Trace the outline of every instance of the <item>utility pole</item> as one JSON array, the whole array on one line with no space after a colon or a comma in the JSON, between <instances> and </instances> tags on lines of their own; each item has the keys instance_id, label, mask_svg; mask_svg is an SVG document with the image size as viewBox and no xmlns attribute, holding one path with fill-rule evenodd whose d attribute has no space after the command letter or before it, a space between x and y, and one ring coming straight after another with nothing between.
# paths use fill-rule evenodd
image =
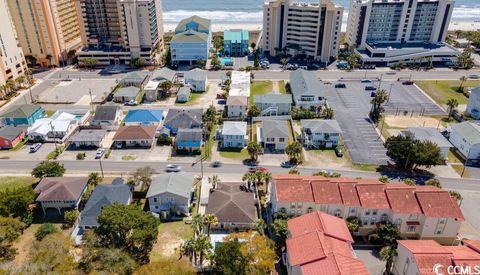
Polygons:
<instances>
[{"instance_id":1,"label":"utility pole","mask_svg":"<svg viewBox=\"0 0 480 275\"><path fill-rule=\"evenodd\" d=\"M101 158L103 157L100 157L99 160L100 167L102 176L102 178L104 178L104 174Z\"/></svg>"},{"instance_id":2,"label":"utility pole","mask_svg":"<svg viewBox=\"0 0 480 275\"><path fill-rule=\"evenodd\" d=\"M90 101L91 109L92 114L94 112L93 107L93 99L92 95L91 88L89 88L89 92L91 103Z\"/></svg>"},{"instance_id":3,"label":"utility pole","mask_svg":"<svg viewBox=\"0 0 480 275\"><path fill-rule=\"evenodd\" d=\"M390 98L392 90L393 84L392 82L390 85L390 89L388 94L387 103L389 103Z\"/></svg>"},{"instance_id":4,"label":"utility pole","mask_svg":"<svg viewBox=\"0 0 480 275\"><path fill-rule=\"evenodd\" d=\"M29 92L32 105L34 102L32 93L31 86L29 88Z\"/></svg>"},{"instance_id":5,"label":"utility pole","mask_svg":"<svg viewBox=\"0 0 480 275\"><path fill-rule=\"evenodd\" d=\"M461 178L463 178L466 168L470 152L470 149L472 148L470 148L467 153L463 168L461 175Z\"/></svg>"},{"instance_id":6,"label":"utility pole","mask_svg":"<svg viewBox=\"0 0 480 275\"><path fill-rule=\"evenodd\" d=\"M51 120L50 123L49 122L53 136L55 146L55 150L59 149L57 147L57 145L56 136L52 122Z\"/></svg>"}]
</instances>

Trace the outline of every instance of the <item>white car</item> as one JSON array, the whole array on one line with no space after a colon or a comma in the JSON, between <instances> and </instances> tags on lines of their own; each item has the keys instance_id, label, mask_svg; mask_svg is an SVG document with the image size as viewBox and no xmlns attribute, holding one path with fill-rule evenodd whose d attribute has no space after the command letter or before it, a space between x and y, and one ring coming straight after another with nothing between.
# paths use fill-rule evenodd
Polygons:
<instances>
[{"instance_id":1,"label":"white car","mask_svg":"<svg viewBox=\"0 0 480 275\"><path fill-rule=\"evenodd\" d=\"M97 150L96 153L95 157L96 159L100 159L104 154L105 153L105 149L101 149L101 148Z\"/></svg>"},{"instance_id":2,"label":"white car","mask_svg":"<svg viewBox=\"0 0 480 275\"><path fill-rule=\"evenodd\" d=\"M480 75L478 74L470 74L469 77L471 79L479 79L480 77Z\"/></svg>"},{"instance_id":3,"label":"white car","mask_svg":"<svg viewBox=\"0 0 480 275\"><path fill-rule=\"evenodd\" d=\"M180 172L182 168L180 167L182 166L172 164L168 164L170 165L167 165L165 171L168 172Z\"/></svg>"}]
</instances>

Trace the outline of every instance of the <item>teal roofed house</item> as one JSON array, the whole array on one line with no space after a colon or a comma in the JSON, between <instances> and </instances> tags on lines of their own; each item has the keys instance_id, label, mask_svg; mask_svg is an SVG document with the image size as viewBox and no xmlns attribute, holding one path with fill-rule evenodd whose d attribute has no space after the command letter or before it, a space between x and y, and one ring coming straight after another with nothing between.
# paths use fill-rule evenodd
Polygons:
<instances>
[{"instance_id":1,"label":"teal roofed house","mask_svg":"<svg viewBox=\"0 0 480 275\"><path fill-rule=\"evenodd\" d=\"M247 54L249 49L249 34L248 30L242 30L239 29L235 30L224 30L224 55L229 56L241 57Z\"/></svg>"},{"instance_id":2,"label":"teal roofed house","mask_svg":"<svg viewBox=\"0 0 480 275\"><path fill-rule=\"evenodd\" d=\"M45 116L45 112L43 108L39 106L28 104L16 106L3 114L0 117L4 118L7 125L11 125L15 126L20 125L31 125L37 120Z\"/></svg>"},{"instance_id":3,"label":"teal roofed house","mask_svg":"<svg viewBox=\"0 0 480 275\"><path fill-rule=\"evenodd\" d=\"M209 57L209 52L212 45L212 41L211 20L195 16L194 16L181 20L175 29L175 33L170 42L171 56L171 64L188 63L192 64L198 60L202 60L206 61Z\"/></svg>"}]
</instances>

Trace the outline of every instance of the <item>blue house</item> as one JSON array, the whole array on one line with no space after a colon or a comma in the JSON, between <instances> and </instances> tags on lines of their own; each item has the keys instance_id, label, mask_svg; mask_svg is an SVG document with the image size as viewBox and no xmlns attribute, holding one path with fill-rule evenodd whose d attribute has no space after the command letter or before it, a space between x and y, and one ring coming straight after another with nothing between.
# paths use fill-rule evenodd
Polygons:
<instances>
[{"instance_id":1,"label":"blue house","mask_svg":"<svg viewBox=\"0 0 480 275\"><path fill-rule=\"evenodd\" d=\"M130 110L127 114L124 120L124 126L154 126L159 125L163 118L163 110L159 109L137 109L135 110Z\"/></svg>"},{"instance_id":2,"label":"blue house","mask_svg":"<svg viewBox=\"0 0 480 275\"><path fill-rule=\"evenodd\" d=\"M177 64L183 62L188 62L191 64L199 60L207 60L209 56L209 52L212 45L212 41L211 20L195 16L193 16L188 18L181 20L175 29L175 33L170 42L171 56L171 60L172 64Z\"/></svg>"},{"instance_id":3,"label":"blue house","mask_svg":"<svg viewBox=\"0 0 480 275\"><path fill-rule=\"evenodd\" d=\"M189 152L202 150L201 149L203 138L203 130L198 128L194 128L196 129L179 129L177 135L175 139L175 143L177 150L187 151Z\"/></svg>"},{"instance_id":4,"label":"blue house","mask_svg":"<svg viewBox=\"0 0 480 275\"><path fill-rule=\"evenodd\" d=\"M249 44L249 34L248 30L242 30L236 29L238 30L224 30L224 55L229 56L241 57L248 53L249 47L248 42Z\"/></svg>"},{"instance_id":5,"label":"blue house","mask_svg":"<svg viewBox=\"0 0 480 275\"><path fill-rule=\"evenodd\" d=\"M203 108L171 108L168 112L164 122L164 127L168 129L172 135L176 135L180 129L186 129L201 128L203 125L202 117L203 118Z\"/></svg>"},{"instance_id":6,"label":"blue house","mask_svg":"<svg viewBox=\"0 0 480 275\"><path fill-rule=\"evenodd\" d=\"M45 116L45 112L43 108L35 105L26 104L24 105L16 106L0 116L5 119L5 124L14 126L21 125L31 125L37 120Z\"/></svg>"}]
</instances>

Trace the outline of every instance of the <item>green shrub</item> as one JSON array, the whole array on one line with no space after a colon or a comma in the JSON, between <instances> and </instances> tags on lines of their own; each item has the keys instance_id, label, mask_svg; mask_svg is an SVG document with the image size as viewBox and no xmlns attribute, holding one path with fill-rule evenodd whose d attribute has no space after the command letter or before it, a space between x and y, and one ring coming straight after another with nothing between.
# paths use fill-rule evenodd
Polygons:
<instances>
[{"instance_id":1,"label":"green shrub","mask_svg":"<svg viewBox=\"0 0 480 275\"><path fill-rule=\"evenodd\" d=\"M82 153L77 153L76 158L78 160L84 160L86 157L86 153L84 152L80 152Z\"/></svg>"},{"instance_id":2,"label":"green shrub","mask_svg":"<svg viewBox=\"0 0 480 275\"><path fill-rule=\"evenodd\" d=\"M48 235L51 234L58 232L59 232L58 228L53 225L54 224L49 223L45 223L40 226L35 234L36 239L39 241L40 241Z\"/></svg>"}]
</instances>

